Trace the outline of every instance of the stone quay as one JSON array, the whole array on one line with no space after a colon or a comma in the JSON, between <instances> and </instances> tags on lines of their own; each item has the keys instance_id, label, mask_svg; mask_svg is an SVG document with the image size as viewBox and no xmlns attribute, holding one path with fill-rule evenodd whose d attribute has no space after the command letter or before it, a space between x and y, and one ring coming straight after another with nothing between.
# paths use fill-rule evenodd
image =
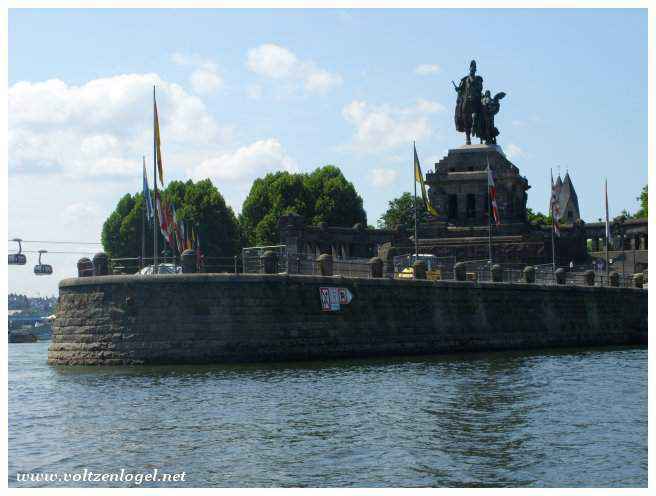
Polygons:
<instances>
[{"instance_id":1,"label":"stone quay","mask_svg":"<svg viewBox=\"0 0 656 496\"><path fill-rule=\"evenodd\" d=\"M173 274L152 276L136 275L107 275L66 279L60 282L59 310L48 355L50 365L113 365L222 363L324 359L566 347L647 344L648 290L633 288L566 286L545 286L529 283L409 280L285 274Z\"/></svg>"}]
</instances>

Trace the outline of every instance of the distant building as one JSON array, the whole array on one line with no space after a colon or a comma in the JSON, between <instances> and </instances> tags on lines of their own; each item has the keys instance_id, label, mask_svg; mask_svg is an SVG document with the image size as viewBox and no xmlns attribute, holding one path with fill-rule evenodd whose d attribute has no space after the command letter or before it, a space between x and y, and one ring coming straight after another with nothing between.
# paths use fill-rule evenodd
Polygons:
<instances>
[{"instance_id":1,"label":"distant building","mask_svg":"<svg viewBox=\"0 0 656 496\"><path fill-rule=\"evenodd\" d=\"M559 175L555 184L557 192L559 208L561 216L560 217L561 223L568 224L572 224L581 219L577 195L568 172L566 174L562 181Z\"/></svg>"}]
</instances>

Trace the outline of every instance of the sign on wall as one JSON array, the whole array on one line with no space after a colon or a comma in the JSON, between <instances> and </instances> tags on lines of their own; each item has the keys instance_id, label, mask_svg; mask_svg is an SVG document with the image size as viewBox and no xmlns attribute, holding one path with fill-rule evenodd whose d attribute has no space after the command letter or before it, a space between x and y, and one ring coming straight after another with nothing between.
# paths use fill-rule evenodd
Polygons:
<instances>
[{"instance_id":1,"label":"sign on wall","mask_svg":"<svg viewBox=\"0 0 656 496\"><path fill-rule=\"evenodd\" d=\"M321 306L323 311L332 312L339 311L342 305L348 305L354 297L348 288L339 287L319 287Z\"/></svg>"}]
</instances>

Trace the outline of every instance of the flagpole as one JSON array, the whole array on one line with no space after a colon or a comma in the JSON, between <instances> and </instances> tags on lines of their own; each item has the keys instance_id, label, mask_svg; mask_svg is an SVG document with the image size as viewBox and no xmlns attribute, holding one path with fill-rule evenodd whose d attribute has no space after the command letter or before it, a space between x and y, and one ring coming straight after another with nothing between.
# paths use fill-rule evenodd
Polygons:
<instances>
[{"instance_id":1,"label":"flagpole","mask_svg":"<svg viewBox=\"0 0 656 496\"><path fill-rule=\"evenodd\" d=\"M155 86L153 86L153 158L153 170L155 201L155 207L157 208L158 191L157 186L157 170L156 143L155 114L155 107L156 103L155 96ZM154 244L153 261L153 273L158 275L158 237L157 229L159 221L158 217L159 213L155 211L155 217L157 217L153 223Z\"/></svg>"},{"instance_id":2,"label":"flagpole","mask_svg":"<svg viewBox=\"0 0 656 496\"><path fill-rule=\"evenodd\" d=\"M414 226L415 248L415 261L419 260L418 259L418 233L417 204L417 195L416 186L417 182L416 177L416 164L414 164L414 156L413 161L414 195ZM416 154L416 145L413 140L413 147Z\"/></svg>"},{"instance_id":3,"label":"flagpole","mask_svg":"<svg viewBox=\"0 0 656 496\"><path fill-rule=\"evenodd\" d=\"M608 205L607 183L607 179L605 179L605 235L605 255L606 261L605 265L606 279L607 285L609 285L609 244L610 230L609 226Z\"/></svg>"},{"instance_id":4,"label":"flagpole","mask_svg":"<svg viewBox=\"0 0 656 496\"><path fill-rule=\"evenodd\" d=\"M142 269L145 263L146 242L145 239L146 227L145 229L146 219L146 211L147 207L145 194L142 193L143 198L142 221L142 244L140 265L140 269ZM143 164L143 173L144 175L146 170L145 165L145 156L142 156ZM146 179L142 178L142 182Z\"/></svg>"}]
</instances>

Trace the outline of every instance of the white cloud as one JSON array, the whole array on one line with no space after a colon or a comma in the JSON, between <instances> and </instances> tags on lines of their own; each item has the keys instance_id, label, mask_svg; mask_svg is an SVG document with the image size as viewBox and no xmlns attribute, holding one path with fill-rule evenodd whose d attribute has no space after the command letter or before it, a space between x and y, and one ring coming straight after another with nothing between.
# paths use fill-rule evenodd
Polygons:
<instances>
[{"instance_id":1,"label":"white cloud","mask_svg":"<svg viewBox=\"0 0 656 496\"><path fill-rule=\"evenodd\" d=\"M375 168L370 171L371 180L375 187L380 188L386 188L390 186L396 182L398 178L399 174L398 170L392 169L379 168Z\"/></svg>"},{"instance_id":2,"label":"white cloud","mask_svg":"<svg viewBox=\"0 0 656 496\"><path fill-rule=\"evenodd\" d=\"M342 116L350 123L355 126L355 132L351 148L359 151L370 152L380 151L404 144L409 145L414 140L420 140L430 135L432 130L428 115L443 110L443 106L439 103L420 99L414 105L406 107L395 107L387 104L375 106L369 104L365 101L354 101L342 108Z\"/></svg>"},{"instance_id":3,"label":"white cloud","mask_svg":"<svg viewBox=\"0 0 656 496\"><path fill-rule=\"evenodd\" d=\"M246 95L251 99L255 100L259 100L262 96L262 87L259 85L249 85L246 89Z\"/></svg>"},{"instance_id":4,"label":"white cloud","mask_svg":"<svg viewBox=\"0 0 656 496\"><path fill-rule=\"evenodd\" d=\"M68 227L73 226L79 227L90 226L95 226L101 218L101 210L97 204L93 203L78 202L68 205L61 211L60 216L64 225Z\"/></svg>"},{"instance_id":5,"label":"white cloud","mask_svg":"<svg viewBox=\"0 0 656 496\"><path fill-rule=\"evenodd\" d=\"M220 88L223 84L223 80L215 63L209 59L204 58L196 54L189 55L176 52L171 55L171 60L177 65L195 67L189 78L190 83L194 92L203 95L211 94Z\"/></svg>"},{"instance_id":6,"label":"white cloud","mask_svg":"<svg viewBox=\"0 0 656 496\"><path fill-rule=\"evenodd\" d=\"M223 153L209 158L203 161L196 167L187 172L189 176L199 180L209 177L216 185L227 182L241 184L249 184L252 180L269 172L284 170L291 172L298 170L296 163L292 158L287 155L281 144L276 138L257 141L247 146L242 147L233 152Z\"/></svg>"},{"instance_id":7,"label":"white cloud","mask_svg":"<svg viewBox=\"0 0 656 496\"><path fill-rule=\"evenodd\" d=\"M419 75L429 75L437 73L440 71L440 66L436 64L422 64L415 67L414 72Z\"/></svg>"},{"instance_id":8,"label":"white cloud","mask_svg":"<svg viewBox=\"0 0 656 496\"><path fill-rule=\"evenodd\" d=\"M440 103L423 99L418 99L417 103L414 111L421 113L432 113L439 112L445 110L445 107Z\"/></svg>"},{"instance_id":9,"label":"white cloud","mask_svg":"<svg viewBox=\"0 0 656 496\"><path fill-rule=\"evenodd\" d=\"M148 155L152 147L152 90L156 86L165 167L169 172L179 164L167 162L167 156L175 154L177 149L213 147L230 140L230 128L220 127L199 98L188 93L178 85L164 81L155 74L126 74L93 80L77 86L55 79L39 82L17 82L9 88L9 173L60 173L79 178L98 176L121 177L136 174L142 153Z\"/></svg>"},{"instance_id":10,"label":"white cloud","mask_svg":"<svg viewBox=\"0 0 656 496\"><path fill-rule=\"evenodd\" d=\"M199 94L208 94L212 93L222 86L223 81L216 71L205 68L200 68L191 73L190 82L194 91Z\"/></svg>"},{"instance_id":11,"label":"white cloud","mask_svg":"<svg viewBox=\"0 0 656 496\"><path fill-rule=\"evenodd\" d=\"M522 148L512 143L510 143L506 148L505 153L509 159L521 157L525 155L525 153Z\"/></svg>"},{"instance_id":12,"label":"white cloud","mask_svg":"<svg viewBox=\"0 0 656 496\"><path fill-rule=\"evenodd\" d=\"M306 93L314 93L325 94L333 88L342 84L343 80L339 74L333 73L319 67L311 60L302 61L292 52L286 48L273 44L263 44L248 51L246 65L254 73L267 78L283 82L300 84Z\"/></svg>"}]
</instances>

